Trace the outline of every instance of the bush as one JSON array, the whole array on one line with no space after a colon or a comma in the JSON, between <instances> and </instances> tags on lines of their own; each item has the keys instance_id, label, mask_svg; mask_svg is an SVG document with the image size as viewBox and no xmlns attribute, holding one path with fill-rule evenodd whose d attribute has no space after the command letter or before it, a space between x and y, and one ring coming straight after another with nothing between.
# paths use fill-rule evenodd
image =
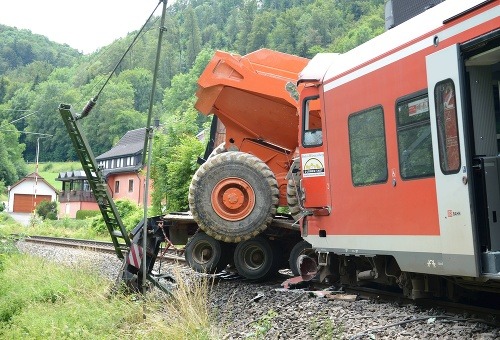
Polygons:
<instances>
[{"instance_id":1,"label":"bush","mask_svg":"<svg viewBox=\"0 0 500 340\"><path fill-rule=\"evenodd\" d=\"M43 219L49 219L53 220L57 219L57 202L53 201L42 201L37 205L36 209L36 213Z\"/></svg>"},{"instance_id":2,"label":"bush","mask_svg":"<svg viewBox=\"0 0 500 340\"><path fill-rule=\"evenodd\" d=\"M5 209L5 203L4 202L0 202L0 212L3 212Z\"/></svg>"},{"instance_id":3,"label":"bush","mask_svg":"<svg viewBox=\"0 0 500 340\"><path fill-rule=\"evenodd\" d=\"M100 215L100 211L98 210L78 210L76 213L76 219L79 220L84 220L91 217L98 216Z\"/></svg>"},{"instance_id":4,"label":"bush","mask_svg":"<svg viewBox=\"0 0 500 340\"><path fill-rule=\"evenodd\" d=\"M118 212L123 223L127 231L131 231L137 224L141 219L143 215L142 212L142 208L138 206L133 202L125 199L126 200L118 200L115 202ZM108 231L103 218L100 214L97 216L92 218L90 226L95 232L99 234L103 234Z\"/></svg>"}]
</instances>

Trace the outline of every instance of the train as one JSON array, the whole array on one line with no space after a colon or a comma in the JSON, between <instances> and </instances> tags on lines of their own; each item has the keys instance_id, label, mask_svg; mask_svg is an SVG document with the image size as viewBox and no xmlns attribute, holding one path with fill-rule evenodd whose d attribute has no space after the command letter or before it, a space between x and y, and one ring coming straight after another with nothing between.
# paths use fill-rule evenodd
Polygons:
<instances>
[{"instance_id":1,"label":"train","mask_svg":"<svg viewBox=\"0 0 500 340\"><path fill-rule=\"evenodd\" d=\"M295 193L302 211L301 236L315 249L319 277L323 280L353 285L377 283L401 288L406 296L413 298L442 296L452 298L462 289L500 291L500 165L499 161L500 129L500 1L458 1L448 0L427 9L422 13L388 30L379 36L343 54L317 54L300 73L298 83L305 86L300 93L299 116L299 159L295 164Z\"/></svg>"}]
</instances>

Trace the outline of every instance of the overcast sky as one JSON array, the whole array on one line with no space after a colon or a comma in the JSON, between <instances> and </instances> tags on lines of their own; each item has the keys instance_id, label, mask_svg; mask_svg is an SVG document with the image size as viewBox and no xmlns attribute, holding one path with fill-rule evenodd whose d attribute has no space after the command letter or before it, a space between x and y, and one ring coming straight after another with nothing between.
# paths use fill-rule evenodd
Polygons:
<instances>
[{"instance_id":1,"label":"overcast sky","mask_svg":"<svg viewBox=\"0 0 500 340\"><path fill-rule=\"evenodd\" d=\"M72 0L0 0L0 24L30 30L34 33L47 36L50 40L60 43L65 43L84 53L90 53L101 47L105 46L132 31L140 29L153 10L158 5L159 0L83 0L78 1ZM161 16L161 4L155 13L156 16ZM168 4L174 3L170 0Z\"/></svg>"}]
</instances>

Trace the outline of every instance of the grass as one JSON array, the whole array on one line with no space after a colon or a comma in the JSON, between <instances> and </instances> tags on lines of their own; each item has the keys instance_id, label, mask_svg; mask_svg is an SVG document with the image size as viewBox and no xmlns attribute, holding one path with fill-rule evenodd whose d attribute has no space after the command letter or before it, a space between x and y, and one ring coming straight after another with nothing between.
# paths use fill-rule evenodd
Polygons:
<instances>
[{"instance_id":1,"label":"grass","mask_svg":"<svg viewBox=\"0 0 500 340\"><path fill-rule=\"evenodd\" d=\"M82 169L80 162L42 162L44 163L39 163L38 170L39 175L45 179L49 183L57 189L60 190L62 189L62 182L55 180L60 172L72 171ZM27 165L28 173L32 173L36 171L36 163L31 163Z\"/></svg>"},{"instance_id":2,"label":"grass","mask_svg":"<svg viewBox=\"0 0 500 340\"><path fill-rule=\"evenodd\" d=\"M208 296L210 285L206 279L194 280L188 284L177 275L179 282L178 287L171 298L160 297L149 294L147 302L135 295L109 294L112 282L101 277L88 265L79 263L78 266L63 266L33 256L12 253L0 257L0 335L1 339L43 339L47 338L64 339L219 339L221 334L212 321L208 308ZM146 302L145 316L143 320L143 302Z\"/></svg>"},{"instance_id":3,"label":"grass","mask_svg":"<svg viewBox=\"0 0 500 340\"><path fill-rule=\"evenodd\" d=\"M84 220L77 220L66 218L58 220L43 220L36 216L31 218L30 225L28 226L24 226L18 223L6 212L0 212L0 234L9 235L7 234L32 235L62 237L97 240L104 240L109 241L110 237L107 231L104 233L99 233L94 229L90 227L90 219Z\"/></svg>"}]
</instances>

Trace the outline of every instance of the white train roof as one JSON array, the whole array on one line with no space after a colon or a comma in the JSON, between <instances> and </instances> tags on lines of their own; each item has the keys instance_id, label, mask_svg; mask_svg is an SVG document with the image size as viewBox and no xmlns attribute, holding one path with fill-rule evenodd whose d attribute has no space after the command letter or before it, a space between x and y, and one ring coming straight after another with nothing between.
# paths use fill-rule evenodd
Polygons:
<instances>
[{"instance_id":1,"label":"white train roof","mask_svg":"<svg viewBox=\"0 0 500 340\"><path fill-rule=\"evenodd\" d=\"M322 81L325 83L357 67L385 54L390 54L389 52L413 40L418 43L420 37L443 26L443 21L451 18L479 4L484 2L484 0L448 0L395 27L351 50L343 54L329 53L319 53L312 59L299 75L299 82L308 81ZM420 43L429 46L433 44L433 36ZM497 5L496 12L500 11Z\"/></svg>"}]
</instances>

